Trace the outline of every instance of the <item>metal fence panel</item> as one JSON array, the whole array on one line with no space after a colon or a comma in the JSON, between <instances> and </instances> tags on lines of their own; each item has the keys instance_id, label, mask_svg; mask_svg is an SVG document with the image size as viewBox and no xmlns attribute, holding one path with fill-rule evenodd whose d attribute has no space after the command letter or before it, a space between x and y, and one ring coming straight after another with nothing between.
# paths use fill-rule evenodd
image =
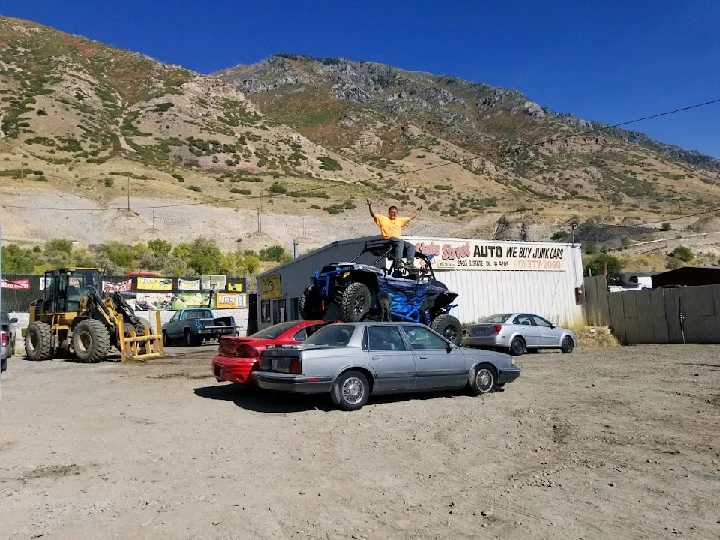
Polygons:
<instances>
[{"instance_id":1,"label":"metal fence panel","mask_svg":"<svg viewBox=\"0 0 720 540\"><path fill-rule=\"evenodd\" d=\"M689 287L680 289L681 303L684 315L684 328L686 343L717 343L720 339L720 328L714 301L713 286L701 286L699 287Z\"/></svg>"},{"instance_id":2,"label":"metal fence panel","mask_svg":"<svg viewBox=\"0 0 720 540\"><path fill-rule=\"evenodd\" d=\"M638 314L637 322L638 334L638 343L648 344L657 342L655 336L653 324L651 301L651 295L652 291L648 290L641 290L633 293L636 299Z\"/></svg>"},{"instance_id":3,"label":"metal fence panel","mask_svg":"<svg viewBox=\"0 0 720 540\"><path fill-rule=\"evenodd\" d=\"M627 344L626 333L625 331L626 327L624 315L623 300L623 293L608 294L609 312L610 318L609 323L611 330L621 344Z\"/></svg>"},{"instance_id":4,"label":"metal fence panel","mask_svg":"<svg viewBox=\"0 0 720 540\"><path fill-rule=\"evenodd\" d=\"M653 327L654 343L665 344L670 343L670 338L668 330L668 322L666 317L664 289L655 289L650 291L649 297L650 299L650 310L648 314Z\"/></svg>"},{"instance_id":5,"label":"metal fence panel","mask_svg":"<svg viewBox=\"0 0 720 540\"><path fill-rule=\"evenodd\" d=\"M632 291L624 291L626 292L615 293L622 297L625 331L625 339L628 344L634 344L641 343L639 325L637 299L637 295Z\"/></svg>"},{"instance_id":6,"label":"metal fence panel","mask_svg":"<svg viewBox=\"0 0 720 540\"><path fill-rule=\"evenodd\" d=\"M592 276L584 278L586 321L590 326L608 326L610 320L608 298L607 282L604 276Z\"/></svg>"},{"instance_id":7,"label":"metal fence panel","mask_svg":"<svg viewBox=\"0 0 720 540\"><path fill-rule=\"evenodd\" d=\"M680 310L680 293L678 288L667 288L662 290L664 294L664 301L665 312L668 330L669 343L679 344L684 342L683 339L679 316Z\"/></svg>"}]
</instances>

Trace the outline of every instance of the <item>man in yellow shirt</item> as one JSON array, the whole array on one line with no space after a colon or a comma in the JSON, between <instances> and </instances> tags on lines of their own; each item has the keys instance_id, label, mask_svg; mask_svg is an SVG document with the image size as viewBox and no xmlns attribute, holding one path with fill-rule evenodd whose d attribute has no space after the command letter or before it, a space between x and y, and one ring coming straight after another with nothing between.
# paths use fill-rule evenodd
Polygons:
<instances>
[{"instance_id":1,"label":"man in yellow shirt","mask_svg":"<svg viewBox=\"0 0 720 540\"><path fill-rule=\"evenodd\" d=\"M395 267L401 267L403 255L407 259L406 268L411 269L415 269L414 263L415 253L415 249L414 245L401 239L402 233L402 227L406 225L416 217L422 209L422 205L418 207L414 214L409 217L404 217L398 216L398 208L394 205L389 207L387 216L376 215L373 210L370 199L366 199L370 214L374 221L380 228L381 237L392 241L394 249L393 253L394 263Z\"/></svg>"}]
</instances>

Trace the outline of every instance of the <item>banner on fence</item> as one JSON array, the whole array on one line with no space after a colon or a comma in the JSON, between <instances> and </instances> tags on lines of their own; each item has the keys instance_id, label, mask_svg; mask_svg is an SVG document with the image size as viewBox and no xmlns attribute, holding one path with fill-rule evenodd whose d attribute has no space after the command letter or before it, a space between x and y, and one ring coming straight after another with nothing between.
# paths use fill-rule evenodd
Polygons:
<instances>
[{"instance_id":1,"label":"banner on fence","mask_svg":"<svg viewBox=\"0 0 720 540\"><path fill-rule=\"evenodd\" d=\"M18 279L10 280L2 279L0 282L0 288L19 290L30 290L30 283L29 279Z\"/></svg>"},{"instance_id":2,"label":"banner on fence","mask_svg":"<svg viewBox=\"0 0 720 540\"><path fill-rule=\"evenodd\" d=\"M179 278L178 281L178 290L196 291L200 291L200 280L186 280Z\"/></svg>"},{"instance_id":3,"label":"banner on fence","mask_svg":"<svg viewBox=\"0 0 720 540\"><path fill-rule=\"evenodd\" d=\"M216 294L216 309L242 309L247 308L247 295L243 293L225 292L220 292Z\"/></svg>"},{"instance_id":4,"label":"banner on fence","mask_svg":"<svg viewBox=\"0 0 720 540\"><path fill-rule=\"evenodd\" d=\"M132 279L125 281L117 283L110 282L104 281L102 283L103 292L129 291L133 290L132 289Z\"/></svg>"},{"instance_id":5,"label":"banner on fence","mask_svg":"<svg viewBox=\"0 0 720 540\"><path fill-rule=\"evenodd\" d=\"M137 289L140 290L168 291L172 291L172 279L170 278L139 277L137 277Z\"/></svg>"}]
</instances>

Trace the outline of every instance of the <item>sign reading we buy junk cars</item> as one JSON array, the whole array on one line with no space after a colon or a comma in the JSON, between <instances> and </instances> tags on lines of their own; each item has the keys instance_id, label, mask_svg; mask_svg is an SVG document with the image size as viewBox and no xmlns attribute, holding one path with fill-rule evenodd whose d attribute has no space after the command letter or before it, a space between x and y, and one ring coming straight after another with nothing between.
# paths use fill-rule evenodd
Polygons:
<instances>
[{"instance_id":1,"label":"sign reading we buy junk cars","mask_svg":"<svg viewBox=\"0 0 720 540\"><path fill-rule=\"evenodd\" d=\"M563 271L565 267L565 261L570 255L568 245L493 241L491 240L458 240L416 239L408 240L413 242L417 250L427 255L434 254L433 267L437 270L504 270Z\"/></svg>"}]
</instances>

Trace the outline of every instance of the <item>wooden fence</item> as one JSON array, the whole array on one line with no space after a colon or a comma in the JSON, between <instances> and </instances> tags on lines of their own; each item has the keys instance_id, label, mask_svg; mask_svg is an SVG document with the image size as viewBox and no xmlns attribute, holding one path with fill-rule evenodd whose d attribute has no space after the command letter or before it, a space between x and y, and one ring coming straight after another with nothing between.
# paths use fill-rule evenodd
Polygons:
<instances>
[{"instance_id":1,"label":"wooden fence","mask_svg":"<svg viewBox=\"0 0 720 540\"><path fill-rule=\"evenodd\" d=\"M588 324L598 326L609 326L614 334L622 344L671 343L720 343L720 285L713 285L693 287L666 288L608 293L606 279L602 276L585 278L586 318Z\"/></svg>"}]
</instances>

